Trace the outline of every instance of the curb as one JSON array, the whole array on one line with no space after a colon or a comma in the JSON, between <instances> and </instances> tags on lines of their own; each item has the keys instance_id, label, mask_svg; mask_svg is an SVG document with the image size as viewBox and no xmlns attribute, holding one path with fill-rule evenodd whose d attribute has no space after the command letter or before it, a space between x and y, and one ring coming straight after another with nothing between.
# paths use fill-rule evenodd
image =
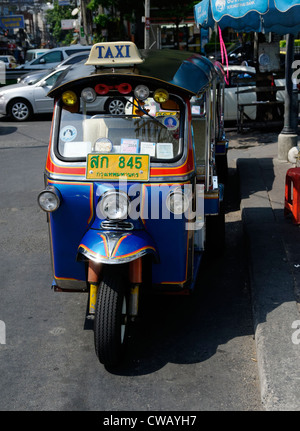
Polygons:
<instances>
[{"instance_id":1,"label":"curb","mask_svg":"<svg viewBox=\"0 0 300 431\"><path fill-rule=\"evenodd\" d=\"M300 344L293 344L292 335L295 331L292 327L293 322L299 320L300 325L300 317L295 299L294 284L293 276L286 252L279 224L274 214L265 182L268 173L258 159L254 158L237 159L237 168L240 180L241 205L242 217L248 245L249 257L249 268L256 347L261 389L261 397L264 408L268 411L300 411Z\"/></svg>"}]
</instances>

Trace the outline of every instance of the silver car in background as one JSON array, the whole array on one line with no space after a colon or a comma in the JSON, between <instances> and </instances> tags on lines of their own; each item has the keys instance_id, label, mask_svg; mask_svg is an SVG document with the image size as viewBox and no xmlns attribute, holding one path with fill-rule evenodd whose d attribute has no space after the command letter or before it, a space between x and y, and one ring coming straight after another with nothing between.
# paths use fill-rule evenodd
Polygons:
<instances>
[{"instance_id":1,"label":"silver car in background","mask_svg":"<svg viewBox=\"0 0 300 431\"><path fill-rule=\"evenodd\" d=\"M24 83L19 83L5 86L0 89L0 114L9 116L16 121L25 121L31 118L32 114L47 113L52 113L54 105L53 99L46 96L56 81L67 66L40 78L35 82L30 84Z\"/></svg>"},{"instance_id":2,"label":"silver car in background","mask_svg":"<svg viewBox=\"0 0 300 431\"><path fill-rule=\"evenodd\" d=\"M12 120L21 122L29 120L34 114L49 113L53 113L54 103L53 98L46 96L64 70L67 74L73 68L77 68L77 63L72 66L66 65L54 70L48 74L40 76L36 81L35 76L31 74L31 81L28 77L28 81L6 86L0 89L0 114L9 116ZM98 110L108 112L112 114L121 114L125 113L125 108L127 101L124 97L105 98L101 97L100 100L95 101Z\"/></svg>"},{"instance_id":3,"label":"silver car in background","mask_svg":"<svg viewBox=\"0 0 300 431\"><path fill-rule=\"evenodd\" d=\"M77 63L81 63L85 62L88 58L89 54L89 51L83 51L85 52L76 53L72 55L71 55L60 63L55 67L47 69L36 70L34 69L25 74L20 76L17 80L17 83L26 83L30 85L38 81L42 77L47 75L63 66L76 64Z\"/></svg>"}]
</instances>

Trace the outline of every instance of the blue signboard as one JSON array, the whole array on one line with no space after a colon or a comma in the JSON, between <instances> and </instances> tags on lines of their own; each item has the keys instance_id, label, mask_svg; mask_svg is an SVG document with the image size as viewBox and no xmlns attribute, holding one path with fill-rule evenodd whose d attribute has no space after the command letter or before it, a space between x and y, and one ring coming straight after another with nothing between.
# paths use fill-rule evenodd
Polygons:
<instances>
[{"instance_id":1,"label":"blue signboard","mask_svg":"<svg viewBox=\"0 0 300 431\"><path fill-rule=\"evenodd\" d=\"M0 28L5 29L24 28L25 28L24 23L24 16L22 15L8 15L6 16L0 16Z\"/></svg>"}]
</instances>

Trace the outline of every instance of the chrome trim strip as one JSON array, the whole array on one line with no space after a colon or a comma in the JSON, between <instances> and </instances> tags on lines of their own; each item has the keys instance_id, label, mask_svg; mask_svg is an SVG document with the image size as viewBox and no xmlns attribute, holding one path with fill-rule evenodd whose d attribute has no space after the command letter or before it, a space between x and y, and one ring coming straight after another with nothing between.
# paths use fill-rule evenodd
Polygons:
<instances>
[{"instance_id":1,"label":"chrome trim strip","mask_svg":"<svg viewBox=\"0 0 300 431\"><path fill-rule=\"evenodd\" d=\"M76 280L69 280L65 279L65 280L58 279L54 277L55 285L53 286L54 288L56 287L67 290L85 291L87 290L87 285L86 281Z\"/></svg>"},{"instance_id":2,"label":"chrome trim strip","mask_svg":"<svg viewBox=\"0 0 300 431\"><path fill-rule=\"evenodd\" d=\"M84 257L97 263L114 264L121 264L130 262L135 260L147 254L151 254L155 255L154 251L150 249L143 250L132 255L124 258L113 258L107 257L109 258L99 255L95 256L97 255L92 254L82 247L81 246L78 250L78 254L82 254Z\"/></svg>"},{"instance_id":3,"label":"chrome trim strip","mask_svg":"<svg viewBox=\"0 0 300 431\"><path fill-rule=\"evenodd\" d=\"M130 222L114 221L105 220L101 222L101 229L108 230L122 230L129 231L134 229L134 225Z\"/></svg>"},{"instance_id":4,"label":"chrome trim strip","mask_svg":"<svg viewBox=\"0 0 300 431\"><path fill-rule=\"evenodd\" d=\"M149 182L154 183L183 182L191 180L196 174L196 170L186 175L181 176L177 176L175 177L171 175L170 176L156 177L150 177L149 181L144 181L140 183L146 184ZM91 182L92 181L85 178L87 177L83 176L65 175L53 174L46 171L45 173L47 178L50 180L65 181Z\"/></svg>"}]
</instances>

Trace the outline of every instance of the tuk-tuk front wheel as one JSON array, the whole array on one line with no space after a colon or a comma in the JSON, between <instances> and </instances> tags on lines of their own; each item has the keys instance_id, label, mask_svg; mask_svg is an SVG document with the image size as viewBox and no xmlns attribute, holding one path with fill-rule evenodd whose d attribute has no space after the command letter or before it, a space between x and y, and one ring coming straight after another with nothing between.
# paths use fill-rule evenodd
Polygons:
<instances>
[{"instance_id":1,"label":"tuk-tuk front wheel","mask_svg":"<svg viewBox=\"0 0 300 431\"><path fill-rule=\"evenodd\" d=\"M122 357L126 343L129 318L128 317L128 304L124 280L119 272L110 270L104 271L103 278L99 286L95 311L94 328L94 338L96 354L100 362L109 367L116 366L120 361Z\"/></svg>"}]
</instances>

